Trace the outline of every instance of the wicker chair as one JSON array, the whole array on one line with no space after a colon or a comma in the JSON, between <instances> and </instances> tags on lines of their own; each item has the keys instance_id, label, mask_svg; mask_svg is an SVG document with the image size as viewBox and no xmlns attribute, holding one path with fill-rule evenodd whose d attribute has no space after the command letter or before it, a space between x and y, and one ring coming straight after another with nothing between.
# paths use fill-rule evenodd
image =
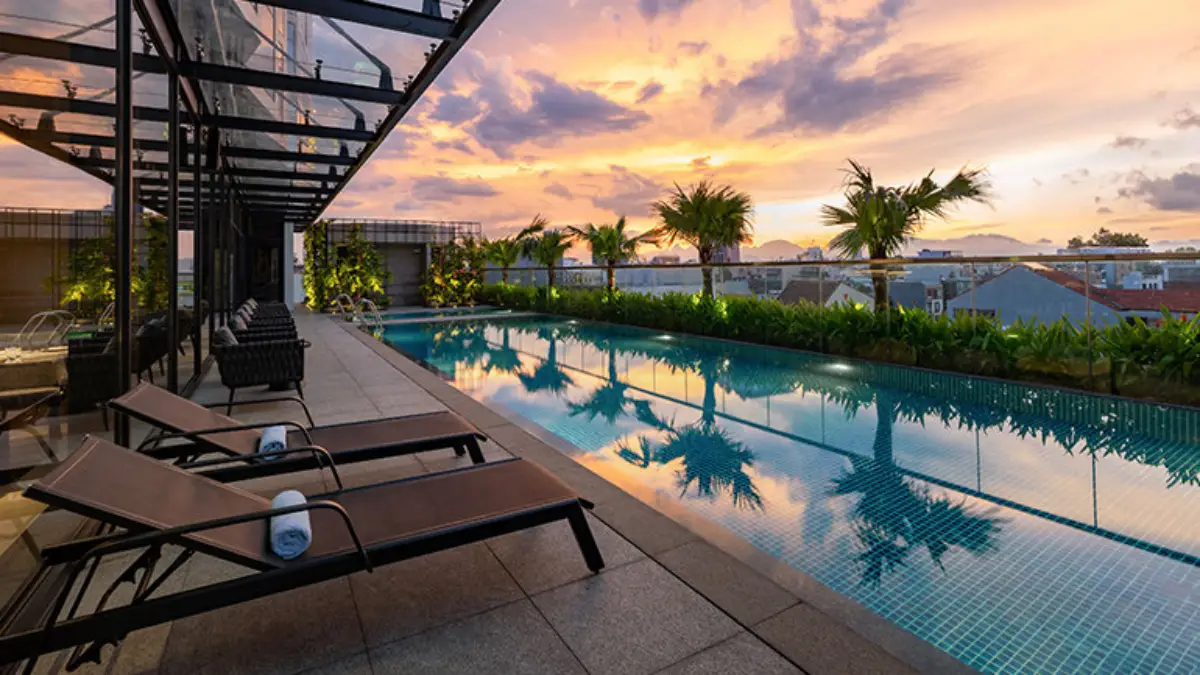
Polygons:
<instances>
[{"instance_id":1,"label":"wicker chair","mask_svg":"<svg viewBox=\"0 0 1200 675\"><path fill-rule=\"evenodd\" d=\"M212 351L218 365L222 384L230 389L228 411L231 415L237 388L267 385L272 386L295 385L298 395L303 398L304 363L305 359L304 350L311 345L303 339L292 339L241 343L233 345L213 345Z\"/></svg>"},{"instance_id":2,"label":"wicker chair","mask_svg":"<svg viewBox=\"0 0 1200 675\"><path fill-rule=\"evenodd\" d=\"M67 380L65 388L67 413L72 414L100 409L105 429L108 428L107 408L102 404L122 393L118 389L118 362L116 353L104 351L109 338L76 338L69 341L66 362Z\"/></svg>"}]
</instances>

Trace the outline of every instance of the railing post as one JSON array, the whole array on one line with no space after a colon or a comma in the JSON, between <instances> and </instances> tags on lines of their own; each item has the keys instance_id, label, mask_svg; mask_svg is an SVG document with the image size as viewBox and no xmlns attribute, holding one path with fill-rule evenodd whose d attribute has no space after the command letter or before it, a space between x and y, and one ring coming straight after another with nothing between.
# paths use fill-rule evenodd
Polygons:
<instances>
[{"instance_id":1,"label":"railing post","mask_svg":"<svg viewBox=\"0 0 1200 675\"><path fill-rule=\"evenodd\" d=\"M1085 315L1085 324L1088 367L1088 377L1089 389L1095 391L1094 366L1094 357L1092 345L1093 338L1092 333L1092 310L1091 289L1090 266L1089 262L1084 260Z\"/></svg>"}]
</instances>

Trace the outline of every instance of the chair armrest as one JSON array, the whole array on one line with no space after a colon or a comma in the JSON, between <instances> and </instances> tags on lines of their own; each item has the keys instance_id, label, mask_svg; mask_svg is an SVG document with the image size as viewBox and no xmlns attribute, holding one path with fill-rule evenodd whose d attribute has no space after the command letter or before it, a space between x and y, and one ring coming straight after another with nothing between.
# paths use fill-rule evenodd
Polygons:
<instances>
[{"instance_id":1,"label":"chair armrest","mask_svg":"<svg viewBox=\"0 0 1200 675\"><path fill-rule=\"evenodd\" d=\"M175 465L179 468L186 469L205 468L242 462L249 463L257 459L286 456L291 454L308 453L315 457L319 466L323 468L322 457L327 461L339 490L344 488L333 457L324 447L311 445L266 452L258 452L252 455L219 458L207 460L201 460Z\"/></svg>"},{"instance_id":2,"label":"chair armrest","mask_svg":"<svg viewBox=\"0 0 1200 675\"><path fill-rule=\"evenodd\" d=\"M166 433L147 438L135 450L141 452L149 442L182 438L192 440L198 440L202 436L228 432L260 429L272 426L288 426L296 428L304 435L307 443L311 445L312 439L308 429L298 423L290 421L279 421L273 422L244 424L187 431Z\"/></svg>"},{"instance_id":3,"label":"chair armrest","mask_svg":"<svg viewBox=\"0 0 1200 675\"><path fill-rule=\"evenodd\" d=\"M302 399L292 396L285 396L283 397L274 397L259 399L235 401L233 404L234 407L256 404L284 402L293 402L299 404L305 412L309 425L309 429L315 428L315 422L307 405ZM228 407L228 403L217 402L213 403L200 404L206 408L213 409L217 408Z\"/></svg>"}]
</instances>

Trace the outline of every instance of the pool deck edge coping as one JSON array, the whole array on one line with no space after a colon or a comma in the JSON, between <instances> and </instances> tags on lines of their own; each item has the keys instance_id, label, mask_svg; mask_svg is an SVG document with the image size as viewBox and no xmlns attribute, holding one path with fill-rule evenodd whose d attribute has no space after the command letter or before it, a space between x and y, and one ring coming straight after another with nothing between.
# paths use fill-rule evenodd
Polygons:
<instances>
[{"instance_id":1,"label":"pool deck edge coping","mask_svg":"<svg viewBox=\"0 0 1200 675\"><path fill-rule=\"evenodd\" d=\"M766 637L767 624L775 624L797 607L808 605L829 619L831 625L820 628L840 632L848 631L896 660L894 664L924 672L974 674L978 671L808 575L770 556L721 526L647 491L636 497L637 486L617 484L572 458L583 452L564 439L508 410L495 410L451 385L432 365L415 361L408 355L369 334L357 324L335 321L397 370L448 407L481 429L491 440L516 456L530 459L598 503L594 515L743 627L801 668L812 665L797 662L776 633ZM681 576L661 560L663 556L698 541L708 543L741 566L735 574L752 574L796 597L795 602L751 625L739 620L739 609ZM651 532L637 530L639 524L613 517L614 510L648 509L690 535L671 542L667 548L646 547ZM863 654L843 654L847 673L880 666L876 657L867 664L854 661ZM792 636L795 641L817 639L810 633ZM603 495L593 495L595 489L603 489Z\"/></svg>"}]
</instances>

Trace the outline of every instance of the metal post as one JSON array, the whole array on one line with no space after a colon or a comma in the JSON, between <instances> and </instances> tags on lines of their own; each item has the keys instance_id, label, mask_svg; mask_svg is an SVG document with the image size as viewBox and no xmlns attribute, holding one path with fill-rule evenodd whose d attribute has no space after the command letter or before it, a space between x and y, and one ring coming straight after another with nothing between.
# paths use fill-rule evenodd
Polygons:
<instances>
[{"instance_id":1,"label":"metal post","mask_svg":"<svg viewBox=\"0 0 1200 675\"><path fill-rule=\"evenodd\" d=\"M210 344L216 327L216 318L220 309L219 300L216 290L216 282L218 274L217 253L220 243L220 210L217 204L217 195L219 175L210 172L209 195L213 202L213 206L210 210L211 217L208 221L210 235L207 239L206 263L210 264L206 275L207 293L210 305L209 321L208 322Z\"/></svg>"},{"instance_id":2,"label":"metal post","mask_svg":"<svg viewBox=\"0 0 1200 675\"><path fill-rule=\"evenodd\" d=\"M115 244L115 334L117 350L117 392L123 393L129 390L132 361L132 307L131 280L133 221L133 142L132 23L133 15L132 0L115 0L116 27L115 44L117 53L116 82L116 121L114 191ZM130 441L129 420L123 415L116 415L114 427L114 442L128 447Z\"/></svg>"},{"instance_id":3,"label":"metal post","mask_svg":"<svg viewBox=\"0 0 1200 675\"><path fill-rule=\"evenodd\" d=\"M200 160L202 150L201 125L197 114L192 126L193 140L192 166L193 172L193 203L192 222L194 234L193 251L193 345L194 376L199 376L202 369L202 332L203 326L202 301L205 296L203 291L205 279L204 264L208 235L205 230L202 215L202 174Z\"/></svg>"},{"instance_id":4,"label":"metal post","mask_svg":"<svg viewBox=\"0 0 1200 675\"><path fill-rule=\"evenodd\" d=\"M1086 260L1084 263L1084 280L1086 312L1085 326L1086 334L1086 340L1088 352L1088 373L1089 389L1095 390L1094 370L1092 346L1092 313L1090 271L1090 265Z\"/></svg>"},{"instance_id":5,"label":"metal post","mask_svg":"<svg viewBox=\"0 0 1200 675\"><path fill-rule=\"evenodd\" d=\"M168 74L168 99L169 110L168 133L168 199L167 252L168 271L168 358L167 389L174 394L179 392L178 361L178 349L180 345L178 299L178 232L180 227L179 206L179 155L180 133L178 75L172 72Z\"/></svg>"}]
</instances>

